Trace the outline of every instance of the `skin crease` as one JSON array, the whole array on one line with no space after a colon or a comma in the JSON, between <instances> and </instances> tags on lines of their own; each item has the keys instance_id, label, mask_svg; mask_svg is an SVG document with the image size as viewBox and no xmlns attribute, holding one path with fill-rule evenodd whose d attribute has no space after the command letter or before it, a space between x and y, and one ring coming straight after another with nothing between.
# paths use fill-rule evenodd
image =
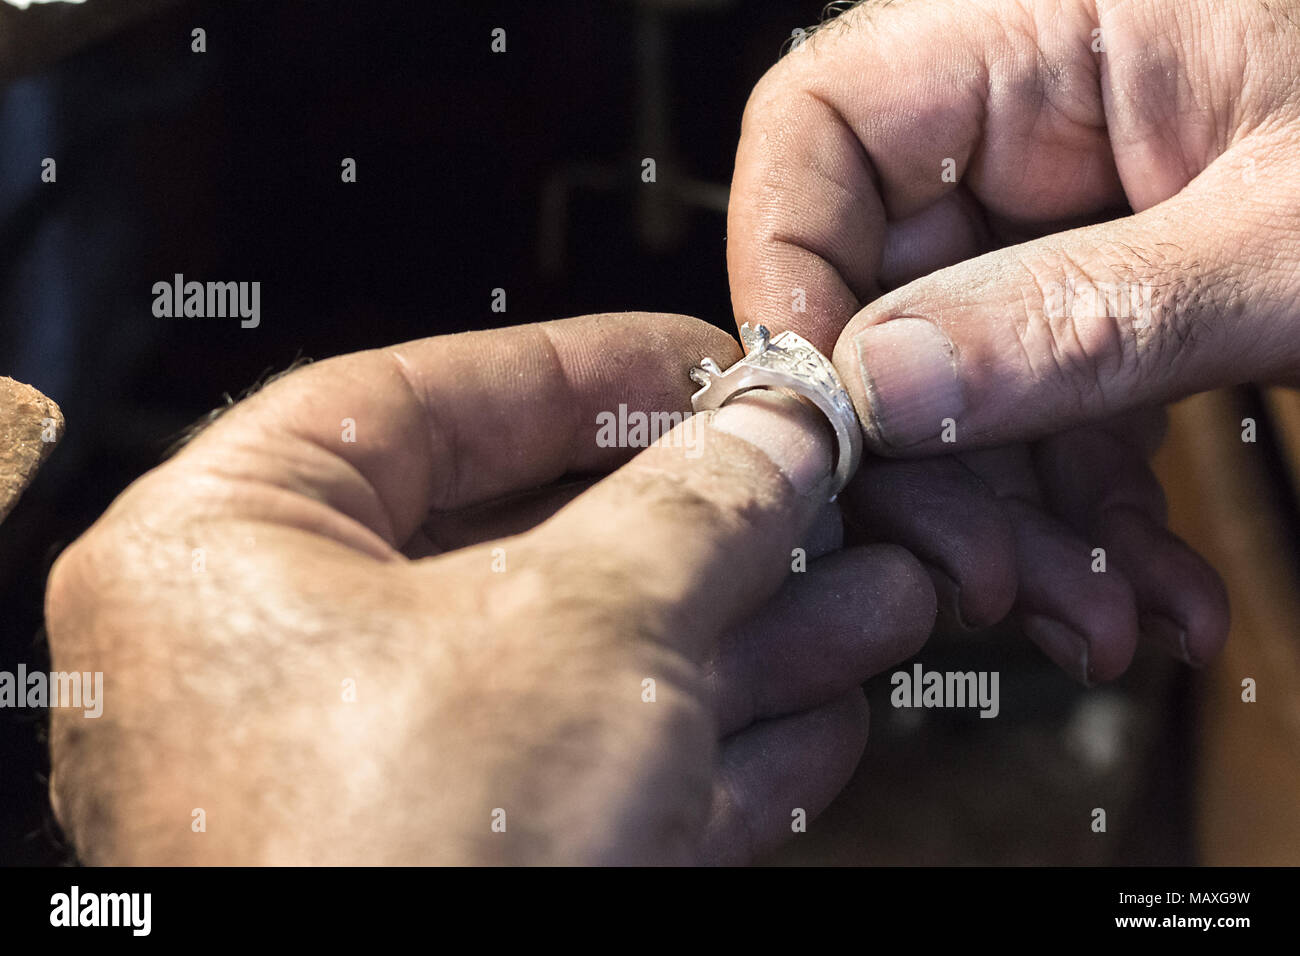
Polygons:
<instances>
[{"instance_id":1,"label":"skin crease","mask_svg":"<svg viewBox=\"0 0 1300 956\"><path fill-rule=\"evenodd\" d=\"M791 807L824 808L858 761L866 729L858 682L916 651L934 613L928 575L954 622L986 625L1013 609L1051 658L1086 682L1121 673L1141 632L1192 663L1204 662L1226 635L1226 601L1214 572L1163 528L1163 501L1144 460L1161 428L1158 403L1196 389L1244 378L1293 379L1297 356L1288 316L1295 289L1294 2L907 0L863 6L778 65L758 86L745 115L730 212L728 262L737 319L795 328L837 359L878 453L843 497L849 522L868 545L815 561L816 574L782 584L789 552L819 517L761 451L725 432L700 461L658 448L580 496L565 475L609 472L626 461L574 425L624 401L636 409L686 408L685 367L706 353L729 365L735 346L688 319L634 316L635 335L607 316L447 340L337 359L290 376L234 410L177 458L138 481L53 569L46 606L55 668L105 671L107 710L100 723L53 715L53 791L60 818L88 862L745 862L789 833ZM902 318L922 319L950 338L960 381L956 456L934 443L897 448L862 381L857 333ZM1141 334L1127 323L1051 321L1036 304L1060 280L1148 282L1160 290L1158 324ZM470 507L494 513L512 571L493 576L490 542L451 518ZM338 421L361 421L366 439L340 447ZM1108 574L1087 573L1094 546L1107 548ZM567 428L529 415L574 408ZM645 675L658 674L656 704L640 701ZM357 704L340 703L341 680L357 680ZM509 811L507 834L488 830L496 807ZM942 157L957 160L958 184L939 178ZM790 289L805 290L806 313L790 313ZM1104 56L1089 47L1099 25L1109 42ZM200 806L210 822L204 835L189 829ZM808 610L843 609L809 628ZM750 615L771 599L766 627Z\"/></svg>"},{"instance_id":2,"label":"skin crease","mask_svg":"<svg viewBox=\"0 0 1300 956\"><path fill-rule=\"evenodd\" d=\"M898 0L864 3L835 20L781 60L757 85L745 110L729 210L728 263L736 319L797 330L833 355L880 459L867 465L847 506L849 521L907 544L931 567L947 617L979 626L1012 610L1047 654L1085 683L1114 677L1126 669L1140 634L1199 666L1226 640L1228 616L1224 587L1204 561L1164 528L1164 500L1144 461L1161 429L1161 404L1206 388L1251 381L1295 384L1300 364L1294 304L1300 291L1300 5L1293 0ZM1120 306L1053 308L1052 295L1065 289L1110 288L1150 296L1147 321ZM902 494L920 519L901 529L888 511ZM926 527L948 527L949 543L913 540ZM1107 553L1107 574L1090 573L1097 547ZM807 309L791 311L796 288Z\"/></svg>"},{"instance_id":3,"label":"skin crease","mask_svg":"<svg viewBox=\"0 0 1300 956\"><path fill-rule=\"evenodd\" d=\"M331 359L290 373L223 415L172 459L135 482L54 565L47 590L47 625L55 669L103 671L105 711L98 721L52 711L52 795L58 817L85 862L100 864L197 863L744 863L790 835L793 807L815 816L849 779L864 747L868 716L860 682L915 653L932 627L935 598L921 565L899 546L840 549L838 517L826 506L832 449L819 413L775 393L755 394L704 418L694 456L671 438L639 453L596 443L596 413L626 403L633 412L689 409L688 368L706 354L731 365L738 348L722 331L684 316L605 315L428 340ZM794 547L810 551L807 573L789 573ZM353 419L357 441L341 442L340 422ZM496 810L505 811L506 832L491 830ZM191 830L200 808L207 829Z\"/></svg>"}]
</instances>

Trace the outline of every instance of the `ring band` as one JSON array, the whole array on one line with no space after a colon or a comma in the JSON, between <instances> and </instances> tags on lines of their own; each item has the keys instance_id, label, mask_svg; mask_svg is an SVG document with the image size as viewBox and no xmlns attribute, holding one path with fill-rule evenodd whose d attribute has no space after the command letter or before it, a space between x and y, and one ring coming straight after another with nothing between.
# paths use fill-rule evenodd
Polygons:
<instances>
[{"instance_id":1,"label":"ring band","mask_svg":"<svg viewBox=\"0 0 1300 956\"><path fill-rule=\"evenodd\" d=\"M757 388L785 388L809 400L824 414L834 430L837 446L832 499L847 485L861 461L863 446L861 426L850 398L830 361L806 339L791 331L785 331L773 339L765 326L750 327L746 322L739 332L748 354L724 372L712 358L706 358L690 371L691 380L702 387L692 397L692 407L697 412L721 408L736 396Z\"/></svg>"}]
</instances>

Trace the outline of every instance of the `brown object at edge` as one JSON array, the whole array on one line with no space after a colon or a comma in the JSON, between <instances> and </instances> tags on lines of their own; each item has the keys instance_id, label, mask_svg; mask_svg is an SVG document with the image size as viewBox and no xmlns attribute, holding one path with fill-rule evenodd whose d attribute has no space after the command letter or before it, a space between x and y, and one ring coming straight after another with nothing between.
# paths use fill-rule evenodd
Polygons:
<instances>
[{"instance_id":1,"label":"brown object at edge","mask_svg":"<svg viewBox=\"0 0 1300 956\"><path fill-rule=\"evenodd\" d=\"M1222 575L1229 591L1232 614L1230 639L1222 655L1208 667L1201 685L1197 811L1198 862L1208 865L1300 865L1300 613L1300 577L1286 537L1287 520L1276 511L1276 496L1258 444L1241 441L1243 411L1230 392L1215 392L1185 400L1172 408L1169 440L1157 459L1157 469L1169 496L1171 527L1206 556ZM1272 392L1265 399L1281 430L1282 452L1293 468L1300 466L1294 429L1300 422L1296 393ZM1248 677L1258 682L1257 703L1242 701L1242 680Z\"/></svg>"},{"instance_id":2,"label":"brown object at edge","mask_svg":"<svg viewBox=\"0 0 1300 956\"><path fill-rule=\"evenodd\" d=\"M57 404L36 389L0 375L0 523L9 514L43 462L49 455L64 433L64 418Z\"/></svg>"}]
</instances>

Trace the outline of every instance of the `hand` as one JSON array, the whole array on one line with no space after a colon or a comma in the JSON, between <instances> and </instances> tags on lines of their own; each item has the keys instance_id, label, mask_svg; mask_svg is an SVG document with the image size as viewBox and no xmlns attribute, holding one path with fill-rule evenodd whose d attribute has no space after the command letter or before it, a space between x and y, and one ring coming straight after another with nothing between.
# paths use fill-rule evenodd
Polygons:
<instances>
[{"instance_id":1,"label":"hand","mask_svg":"<svg viewBox=\"0 0 1300 956\"><path fill-rule=\"evenodd\" d=\"M1294 381L1300 364L1300 339L1291 320L1300 260L1300 133L1297 128L1300 5L1293 2L1224 4L1205 0L914 0L856 7L784 59L758 84L745 111L729 221L729 265L737 319L795 328L834 355L878 453L911 457L982 448L1006 449L901 467L912 484L933 468L951 485L971 469L989 489L954 493L931 507L933 525L952 529L952 545L911 546L955 580L961 611L987 621L1011 592L1029 635L1082 680L1110 678L1125 669L1140 630L1194 664L1207 660L1226 638L1227 610L1222 584L1204 562L1164 529L1163 501L1142 459L1157 428L1125 417L1198 390L1246 380ZM981 538L970 530L970 514L991 527L999 504L1004 532ZM1106 550L1107 574L1091 574L1092 550ZM970 610L972 592L1003 598ZM980 584L967 586L972 562L983 559Z\"/></svg>"},{"instance_id":2,"label":"hand","mask_svg":"<svg viewBox=\"0 0 1300 956\"><path fill-rule=\"evenodd\" d=\"M725 333L681 316L599 316L421 341L329 360L285 376L221 417L173 459L136 482L54 566L46 601L54 668L105 673L103 718L54 710L51 785L57 814L88 863L427 863L744 862L789 835L795 808L815 816L850 777L864 746L867 716L860 681L915 652L932 624L935 599L919 563L894 545L843 550L790 575L792 548L829 552L839 531L824 524L831 442L819 415L777 394L753 395L689 423L640 455L596 442L599 412L678 412L688 407L688 367L705 355L734 362L738 347ZM590 487L572 477L614 472Z\"/></svg>"}]
</instances>

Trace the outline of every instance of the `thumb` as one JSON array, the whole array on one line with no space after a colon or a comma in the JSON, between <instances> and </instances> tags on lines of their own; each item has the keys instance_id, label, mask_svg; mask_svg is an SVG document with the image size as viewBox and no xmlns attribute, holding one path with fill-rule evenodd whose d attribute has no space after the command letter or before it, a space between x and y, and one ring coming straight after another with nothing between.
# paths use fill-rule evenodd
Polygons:
<instances>
[{"instance_id":1,"label":"thumb","mask_svg":"<svg viewBox=\"0 0 1300 956\"><path fill-rule=\"evenodd\" d=\"M1240 195L1239 183L1216 183L1208 176L1171 199L1137 215L1049 236L966 261L903 286L861 310L840 335L833 357L862 417L869 444L883 454L910 456L1031 439L1138 406L1159 403L1213 387L1282 377L1297 367L1297 349L1287 319L1296 297L1296 227L1265 204Z\"/></svg>"}]
</instances>

